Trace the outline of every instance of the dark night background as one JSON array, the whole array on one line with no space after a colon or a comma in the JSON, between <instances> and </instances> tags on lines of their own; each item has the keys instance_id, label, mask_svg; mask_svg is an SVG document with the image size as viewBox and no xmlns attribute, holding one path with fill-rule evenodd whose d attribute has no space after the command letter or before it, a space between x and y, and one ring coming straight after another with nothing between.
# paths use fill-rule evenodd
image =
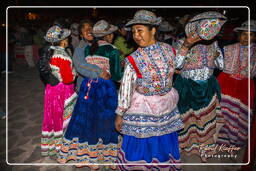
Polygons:
<instances>
[{"instance_id":1,"label":"dark night background","mask_svg":"<svg viewBox=\"0 0 256 171\"><path fill-rule=\"evenodd\" d=\"M231 1L211 0L204 0L190 1L180 0L174 1L166 0L142 1L136 0L126 1L122 0L102 1L98 1L86 0L82 1L75 0L67 1L37 0L17 0L13 1L11 0L1 6L0 26L5 26L6 20L6 11L8 15L8 23L10 27L14 26L18 23L20 24L40 26L42 24L52 23L58 18L69 18L73 22L78 22L82 19L89 18L93 21L96 21L100 19L105 19L115 24L110 20L124 20L131 19L138 8L142 9L143 7L153 11L159 16L161 16L166 19L172 20L177 23L176 17L182 17L186 14L193 15L203 12L213 10L217 11L221 13L226 10L225 16L229 19L226 24L232 24L237 26L248 19L248 9L245 7L249 7L251 15L251 19L256 19L255 7L256 3L248 0L229 2ZM35 14L39 17L35 20L29 20L27 16L29 13ZM35 6L50 6L52 7L41 8ZM1 30L1 37L4 38L3 32ZM227 6L238 6L235 8L231 8ZM69 6L83 6L74 8ZM202 7L190 8L194 6L200 6ZM92 8L96 5L96 11ZM116 7L113 9L114 6L124 6L122 7ZM95 11L98 13L93 15ZM145 5L149 6L151 7L146 7ZM32 6L32 8L26 6ZM63 6L61 8L57 6ZM175 6L181 6L179 7L173 7ZM106 7L111 6L113 7ZM185 6L187 7L180 7ZM214 6L216 7L209 7Z\"/></svg>"},{"instance_id":2,"label":"dark night background","mask_svg":"<svg viewBox=\"0 0 256 171\"><path fill-rule=\"evenodd\" d=\"M5 23L6 9L9 6L67 6L65 7L74 6L134 6L133 9L129 9L115 8L114 10L106 8L102 9L97 8L98 16L117 16L123 18L131 18L136 10L136 6L145 6L145 5L154 7L155 6L163 6L162 9L158 9L154 11L158 15L165 17L170 17L183 16L186 14L193 14L206 11L206 9L200 8L176 8L168 9L169 7L174 6L249 6L251 13L251 18L256 18L255 5L256 5L255 1L243 0L237 1L205 0L190 1L180 0L175 1L165 0L144 1L134 0L129 1L119 0L106 1L88 0L80 0L64 1L42 0L18 0L12 1L12 0L5 3L1 5L1 16L0 20L1 24ZM50 20L57 17L69 17L78 19L92 15L92 9L86 9L81 7L81 9L77 9L72 8L64 10L60 8L44 8L46 9L39 8L27 9L29 8L16 9L12 9L12 8L8 10L9 16L9 20L16 21L24 21L25 16L28 12L32 12L36 13L40 16L41 20ZM244 9L239 8L231 9L227 7L227 12L226 16L232 18L238 17L242 20L246 20L248 15L248 11L245 7ZM170 6L165 8L164 6Z\"/></svg>"}]
</instances>

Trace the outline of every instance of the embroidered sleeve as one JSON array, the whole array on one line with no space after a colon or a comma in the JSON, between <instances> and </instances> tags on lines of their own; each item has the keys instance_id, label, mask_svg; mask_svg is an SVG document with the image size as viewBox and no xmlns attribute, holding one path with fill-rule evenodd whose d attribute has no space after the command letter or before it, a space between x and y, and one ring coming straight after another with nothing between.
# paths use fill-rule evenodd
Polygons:
<instances>
[{"instance_id":1,"label":"embroidered sleeve","mask_svg":"<svg viewBox=\"0 0 256 171\"><path fill-rule=\"evenodd\" d=\"M224 68L224 57L223 53L217 43L217 42L218 41L214 42L214 46L216 50L216 54L220 54L215 58L214 62L216 67L220 69L221 70L225 69Z\"/></svg>"},{"instance_id":2,"label":"embroidered sleeve","mask_svg":"<svg viewBox=\"0 0 256 171\"><path fill-rule=\"evenodd\" d=\"M57 55L55 55L51 58L50 63L50 64L58 68L59 68L59 73L63 83L65 84L69 84L73 82L75 78L75 76L73 72L72 71L72 64L71 59L69 60L64 59Z\"/></svg>"},{"instance_id":3,"label":"embroidered sleeve","mask_svg":"<svg viewBox=\"0 0 256 171\"><path fill-rule=\"evenodd\" d=\"M90 64L86 62L85 57L84 49L79 47L78 46L75 50L73 57L74 65L75 68L77 72L81 75L85 77L93 78L97 78L100 74L102 72L100 68L96 65Z\"/></svg>"},{"instance_id":4,"label":"embroidered sleeve","mask_svg":"<svg viewBox=\"0 0 256 171\"><path fill-rule=\"evenodd\" d=\"M137 77L135 72L131 67L130 65L126 65L123 78L122 78L118 96L118 106L116 110L116 114L120 115L122 116L125 112L130 107L131 101L132 96L135 89L135 85Z\"/></svg>"},{"instance_id":5,"label":"embroidered sleeve","mask_svg":"<svg viewBox=\"0 0 256 171\"><path fill-rule=\"evenodd\" d=\"M181 49L183 42L183 40L180 40L176 42L174 46L176 53L176 57L174 58L174 62L175 68L181 69L185 63L187 58L187 55L185 54L184 53L182 49Z\"/></svg>"}]
</instances>

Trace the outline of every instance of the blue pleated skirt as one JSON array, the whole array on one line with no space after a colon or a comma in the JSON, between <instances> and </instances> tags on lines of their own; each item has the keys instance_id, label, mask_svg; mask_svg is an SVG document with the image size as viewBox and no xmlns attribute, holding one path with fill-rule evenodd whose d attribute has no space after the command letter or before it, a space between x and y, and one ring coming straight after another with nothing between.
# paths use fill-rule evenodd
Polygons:
<instances>
[{"instance_id":1,"label":"blue pleated skirt","mask_svg":"<svg viewBox=\"0 0 256 171\"><path fill-rule=\"evenodd\" d=\"M133 165L122 165L118 166L118 170L150 170L148 169L155 170L180 170L178 165L172 165L175 163L180 163L180 157L178 141L178 135L176 131L172 133L160 136L156 136L147 138L137 138L133 136L125 135L123 136L123 140L121 148L118 153L118 163L129 164L135 164ZM142 165L147 163L148 164L152 163L156 164L158 163L165 164L167 165ZM139 163L140 165L136 165Z\"/></svg>"},{"instance_id":2,"label":"blue pleated skirt","mask_svg":"<svg viewBox=\"0 0 256 171\"><path fill-rule=\"evenodd\" d=\"M89 88L88 84L91 80L86 77L83 81L79 91L78 98L71 118L63 139L63 144L62 144L58 161L61 163L64 163L71 159L75 160L79 163L113 162L116 160L118 139L119 134L115 129L114 123L115 119L115 110L117 106L118 99L117 98L117 91L115 86L112 80L105 80L100 78L94 79L91 83L91 87ZM86 99L86 95L88 98Z\"/></svg>"},{"instance_id":3,"label":"blue pleated skirt","mask_svg":"<svg viewBox=\"0 0 256 171\"><path fill-rule=\"evenodd\" d=\"M115 118L115 110L117 107L117 92L114 83L110 80L106 80L99 78L97 82L92 82L91 88L88 94L88 99L84 99L88 92L88 88L87 83L91 79L85 78L83 82L78 95L79 95L77 102L75 106L74 111L66 132L65 133L65 139L71 139L74 137L79 137L79 142L83 142L87 141L89 145L90 144L96 144L100 138L102 139L104 144L113 143L117 143L118 134L115 130L114 124ZM96 79L93 80L96 81Z\"/></svg>"}]
</instances>

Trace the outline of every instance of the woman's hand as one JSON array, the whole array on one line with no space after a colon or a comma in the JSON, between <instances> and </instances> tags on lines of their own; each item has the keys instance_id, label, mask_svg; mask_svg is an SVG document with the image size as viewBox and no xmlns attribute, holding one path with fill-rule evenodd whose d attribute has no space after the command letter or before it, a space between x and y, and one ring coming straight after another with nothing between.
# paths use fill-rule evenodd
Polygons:
<instances>
[{"instance_id":1,"label":"woman's hand","mask_svg":"<svg viewBox=\"0 0 256 171\"><path fill-rule=\"evenodd\" d=\"M116 115L115 122L115 127L118 132L120 132L122 127L122 123L123 121L122 116L118 115Z\"/></svg>"},{"instance_id":2,"label":"woman's hand","mask_svg":"<svg viewBox=\"0 0 256 171\"><path fill-rule=\"evenodd\" d=\"M106 70L102 70L101 75L100 73L99 77L105 79L106 80L110 79L110 75Z\"/></svg>"},{"instance_id":3,"label":"woman's hand","mask_svg":"<svg viewBox=\"0 0 256 171\"><path fill-rule=\"evenodd\" d=\"M197 35L194 31L194 33L189 34L187 38L185 40L183 44L183 46L189 49L191 46L192 48L192 45L201 40L201 39L198 34Z\"/></svg>"},{"instance_id":4,"label":"woman's hand","mask_svg":"<svg viewBox=\"0 0 256 171\"><path fill-rule=\"evenodd\" d=\"M125 60L122 60L120 63L121 67L125 67Z\"/></svg>"},{"instance_id":5,"label":"woman's hand","mask_svg":"<svg viewBox=\"0 0 256 171\"><path fill-rule=\"evenodd\" d=\"M201 40L202 39L198 36L199 35L195 33L191 33L185 40L180 50L179 54L183 56L186 56L190 48L197 42Z\"/></svg>"},{"instance_id":6,"label":"woman's hand","mask_svg":"<svg viewBox=\"0 0 256 171\"><path fill-rule=\"evenodd\" d=\"M214 57L214 59L216 59L220 56L220 52L218 51L216 51Z\"/></svg>"}]
</instances>

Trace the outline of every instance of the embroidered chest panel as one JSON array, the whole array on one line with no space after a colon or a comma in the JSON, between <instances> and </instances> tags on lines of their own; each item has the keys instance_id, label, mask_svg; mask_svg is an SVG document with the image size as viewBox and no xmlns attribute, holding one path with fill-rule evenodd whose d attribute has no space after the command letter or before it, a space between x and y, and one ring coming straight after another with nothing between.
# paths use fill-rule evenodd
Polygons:
<instances>
[{"instance_id":1,"label":"embroidered chest panel","mask_svg":"<svg viewBox=\"0 0 256 171\"><path fill-rule=\"evenodd\" d=\"M212 68L213 69L215 67L214 62L214 56L216 52L216 47L215 49L214 43L210 45L205 45L199 44L191 48L191 49L188 53L188 57L186 62L184 65L183 70L188 70L201 69L204 67Z\"/></svg>"},{"instance_id":2,"label":"embroidered chest panel","mask_svg":"<svg viewBox=\"0 0 256 171\"><path fill-rule=\"evenodd\" d=\"M252 69L256 62L256 45L254 44L251 46L250 51L250 55L248 54L249 52L249 47L245 46L240 46L239 42L235 44L227 46L224 48L225 58L225 71L228 73L232 74L232 77L239 79L246 78L248 75L248 68L249 58L247 57L250 57L250 68Z\"/></svg>"},{"instance_id":3,"label":"embroidered chest panel","mask_svg":"<svg viewBox=\"0 0 256 171\"><path fill-rule=\"evenodd\" d=\"M53 57L51 57L57 59L59 64L64 63L62 62L68 61L70 64L71 69L73 65L73 64L72 60L66 51L62 48L55 47L57 48L54 50ZM60 70L59 66L53 65L50 64L51 70L52 70L52 74L60 81L62 81L62 76L61 78ZM76 75L74 73L72 74ZM75 71L71 71L73 72Z\"/></svg>"},{"instance_id":4,"label":"embroidered chest panel","mask_svg":"<svg viewBox=\"0 0 256 171\"><path fill-rule=\"evenodd\" d=\"M170 90L172 86L172 78L174 71L174 66L173 59L174 55L171 46L167 45L168 44L160 43L159 42L155 44L145 48L140 48L130 56L134 57L133 58L137 67L142 75L142 78L138 78L137 80L138 88L138 92L142 93L146 95L164 94Z\"/></svg>"},{"instance_id":5,"label":"embroidered chest panel","mask_svg":"<svg viewBox=\"0 0 256 171\"><path fill-rule=\"evenodd\" d=\"M94 64L100 67L102 70L106 70L106 71L110 72L109 58L108 58L101 56L94 55L92 56L88 56L85 58L86 62L90 64Z\"/></svg>"}]
</instances>

